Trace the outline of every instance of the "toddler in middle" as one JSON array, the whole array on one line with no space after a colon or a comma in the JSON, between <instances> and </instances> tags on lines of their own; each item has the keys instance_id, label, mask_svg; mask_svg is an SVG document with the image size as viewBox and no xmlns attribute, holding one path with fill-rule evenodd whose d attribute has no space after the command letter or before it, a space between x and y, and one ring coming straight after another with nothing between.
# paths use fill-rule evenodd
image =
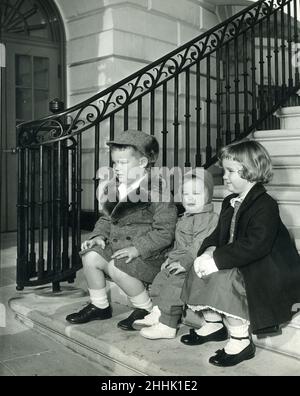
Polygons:
<instances>
[{"instance_id":1,"label":"toddler in middle","mask_svg":"<svg viewBox=\"0 0 300 396\"><path fill-rule=\"evenodd\" d=\"M151 286L151 290L150 295L153 301L153 309L144 319L136 320L133 324L134 329L141 329L140 334L144 337L150 339L170 339L175 338L178 324L181 320L184 304L180 298L183 285L186 273L192 265L197 256L197 253L204 239L211 234L216 227L218 220L218 216L213 210L212 198L213 194L213 180L211 174L202 168L197 168L184 175L182 195L182 202L185 209L184 213L179 219L176 226L174 247L168 254L167 260L162 264L161 271L155 278Z\"/></svg>"}]
</instances>

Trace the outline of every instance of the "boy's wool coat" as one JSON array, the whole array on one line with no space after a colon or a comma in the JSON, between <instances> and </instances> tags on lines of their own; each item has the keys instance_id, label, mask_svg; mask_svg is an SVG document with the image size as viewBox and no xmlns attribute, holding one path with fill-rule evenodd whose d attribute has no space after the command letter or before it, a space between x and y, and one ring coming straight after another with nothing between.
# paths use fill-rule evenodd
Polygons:
<instances>
[{"instance_id":1,"label":"boy's wool coat","mask_svg":"<svg viewBox=\"0 0 300 396\"><path fill-rule=\"evenodd\" d=\"M107 245L106 250L110 250L112 253L129 246L135 246L141 255L134 259L129 263L125 263L126 259L121 259L115 260L115 266L126 273L140 280L151 283L160 270L161 265L166 259L166 253L168 249L173 243L177 218L177 210L175 205L172 201L170 194L164 190L161 184L159 185L160 189L155 191L149 186L147 177L137 189L129 193L125 200L118 201L114 199L117 195L117 184L115 179L108 183L104 192L110 199L103 203L103 214L97 222L93 231L89 237L90 239L101 235L106 241ZM99 254L103 255L100 247L95 247L91 250L98 250ZM154 197L158 202L153 202Z\"/></svg>"}]
</instances>

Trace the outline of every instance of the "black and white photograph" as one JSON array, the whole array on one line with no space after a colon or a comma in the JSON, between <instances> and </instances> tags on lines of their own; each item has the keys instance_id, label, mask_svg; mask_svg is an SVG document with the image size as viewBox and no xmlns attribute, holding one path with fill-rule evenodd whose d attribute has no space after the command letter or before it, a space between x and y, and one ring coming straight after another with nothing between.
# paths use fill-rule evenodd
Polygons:
<instances>
[{"instance_id":1,"label":"black and white photograph","mask_svg":"<svg viewBox=\"0 0 300 396\"><path fill-rule=\"evenodd\" d=\"M86 390L134 393L141 391L200 391L203 377L300 377L300 0L0 0L0 377L95 377Z\"/></svg>"}]
</instances>

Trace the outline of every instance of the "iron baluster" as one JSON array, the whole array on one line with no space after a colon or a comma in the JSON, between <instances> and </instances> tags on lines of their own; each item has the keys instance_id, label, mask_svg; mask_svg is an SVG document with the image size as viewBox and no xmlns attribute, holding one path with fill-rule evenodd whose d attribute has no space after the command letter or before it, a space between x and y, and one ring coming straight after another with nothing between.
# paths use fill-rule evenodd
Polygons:
<instances>
[{"instance_id":1,"label":"iron baluster","mask_svg":"<svg viewBox=\"0 0 300 396\"><path fill-rule=\"evenodd\" d=\"M288 39L288 76L289 74L288 82L289 94L293 86L293 62L292 55L293 57L292 50L292 26L291 7L291 2L288 2L287 7L288 11L287 15L288 21L287 19Z\"/></svg>"},{"instance_id":2,"label":"iron baluster","mask_svg":"<svg viewBox=\"0 0 300 396\"><path fill-rule=\"evenodd\" d=\"M256 128L258 114L257 113L257 98L256 77L256 69L257 71L256 64L256 49L255 36L255 32L253 28L251 30L251 74L252 86L251 90L252 100L252 123Z\"/></svg>"},{"instance_id":3,"label":"iron baluster","mask_svg":"<svg viewBox=\"0 0 300 396\"><path fill-rule=\"evenodd\" d=\"M29 209L30 201L30 176L29 171L30 165L29 167L30 149L26 147L25 152L25 170L26 174L25 181L26 179L24 192L25 200L25 219L24 219L26 227L25 230L26 230L25 239L25 246L26 268L26 280L28 280L30 276L31 268L30 262L29 259L29 244L30 238L29 240L30 232L30 221L29 217L30 213Z\"/></svg>"},{"instance_id":4,"label":"iron baluster","mask_svg":"<svg viewBox=\"0 0 300 396\"><path fill-rule=\"evenodd\" d=\"M272 64L271 43L271 38L270 15L267 19L267 56L266 54L267 62L267 73L268 77L267 102L266 100L267 106L267 112L269 113L270 111L273 107L273 97L274 93L272 87ZM268 118L267 123L268 128L271 129L272 127L272 116Z\"/></svg>"},{"instance_id":5,"label":"iron baluster","mask_svg":"<svg viewBox=\"0 0 300 396\"><path fill-rule=\"evenodd\" d=\"M294 56L295 80L295 85L299 87L299 79L300 81L299 74L299 62L300 58L299 53L300 51L298 39L299 38L298 25L298 0L294 0L294 43L295 47Z\"/></svg>"},{"instance_id":6,"label":"iron baluster","mask_svg":"<svg viewBox=\"0 0 300 396\"><path fill-rule=\"evenodd\" d=\"M153 136L155 133L155 92L153 89L150 94L150 134Z\"/></svg>"},{"instance_id":7,"label":"iron baluster","mask_svg":"<svg viewBox=\"0 0 300 396\"><path fill-rule=\"evenodd\" d=\"M69 269L69 263L70 265L69 258L69 152L67 142L63 142L62 147L62 160L63 168L62 173L63 177L62 182L62 211L63 209L62 218L63 235L62 246L63 247L62 254L62 271L65 271Z\"/></svg>"},{"instance_id":8,"label":"iron baluster","mask_svg":"<svg viewBox=\"0 0 300 396\"><path fill-rule=\"evenodd\" d=\"M127 131L129 128L129 110L127 105L124 109L124 131ZM97 125L99 125L98 123Z\"/></svg>"},{"instance_id":9,"label":"iron baluster","mask_svg":"<svg viewBox=\"0 0 300 396\"><path fill-rule=\"evenodd\" d=\"M243 84L243 88L244 94L243 92L244 100L244 107L243 128L243 132L247 130L249 126L249 101L248 94L249 96L248 87L248 80L249 76L248 69L248 37L247 32L243 34Z\"/></svg>"},{"instance_id":10,"label":"iron baluster","mask_svg":"<svg viewBox=\"0 0 300 396\"><path fill-rule=\"evenodd\" d=\"M77 252L80 250L81 242L81 220L82 198L82 145L82 135L79 135L77 141L77 148L76 152L77 156L76 166L77 164L76 175L76 184L77 182L76 194L77 208L76 206L77 211L76 216L77 214L77 219L76 238L76 242ZM77 257L76 263L78 263L79 257L77 253Z\"/></svg>"},{"instance_id":11,"label":"iron baluster","mask_svg":"<svg viewBox=\"0 0 300 396\"><path fill-rule=\"evenodd\" d=\"M99 202L97 198L97 194L98 182L97 175L100 165L100 154L99 156L100 150L100 124L95 125L95 138L94 159L94 208L94 212L95 220L98 216L99 208Z\"/></svg>"},{"instance_id":12,"label":"iron baluster","mask_svg":"<svg viewBox=\"0 0 300 396\"><path fill-rule=\"evenodd\" d=\"M27 259L25 254L26 250L26 242L24 237L26 233L25 210L25 182L26 178L25 161L25 148L19 148L18 153L18 192L17 215L17 269L16 273L17 281L17 290L22 291L24 288L24 284L26 277L26 271Z\"/></svg>"},{"instance_id":13,"label":"iron baluster","mask_svg":"<svg viewBox=\"0 0 300 396\"><path fill-rule=\"evenodd\" d=\"M174 81L174 120L173 124L174 128L174 157L173 161L174 167L177 167L179 163L179 124L180 126L179 119L179 81L178 76L175 76Z\"/></svg>"},{"instance_id":14,"label":"iron baluster","mask_svg":"<svg viewBox=\"0 0 300 396\"><path fill-rule=\"evenodd\" d=\"M222 145L222 131L221 114L222 110L221 105L222 90L221 75L221 50L219 49L216 53L216 95L217 117L217 134L216 149L217 153L220 149Z\"/></svg>"},{"instance_id":15,"label":"iron baluster","mask_svg":"<svg viewBox=\"0 0 300 396\"><path fill-rule=\"evenodd\" d=\"M259 108L259 114L260 118L265 119L266 108L265 105L265 96L264 75L264 63L265 65L264 58L264 51L263 30L263 26L261 22L260 21L259 28L259 61L260 69L259 67L260 73L260 86L259 91L260 89L259 96L260 105Z\"/></svg>"},{"instance_id":16,"label":"iron baluster","mask_svg":"<svg viewBox=\"0 0 300 396\"><path fill-rule=\"evenodd\" d=\"M115 132L115 119L114 115L111 115L110 120L110 126L109 133L110 133L109 138L110 142L112 140L114 140ZM110 166L112 169L113 165L112 160L110 155Z\"/></svg>"},{"instance_id":17,"label":"iron baluster","mask_svg":"<svg viewBox=\"0 0 300 396\"><path fill-rule=\"evenodd\" d=\"M185 73L185 115L184 113L185 121L185 167L191 167L190 156L190 120L191 116L190 111L190 71L188 68Z\"/></svg>"},{"instance_id":18,"label":"iron baluster","mask_svg":"<svg viewBox=\"0 0 300 396\"><path fill-rule=\"evenodd\" d=\"M74 138L73 144L71 146L71 176L72 180L71 197L71 208L72 216L71 214L72 228L71 232L72 234L72 265L77 262L78 258L78 254L79 246L77 246L77 232L78 228L77 219L77 200L76 202L77 194L77 151L78 147L77 142Z\"/></svg>"},{"instance_id":19,"label":"iron baluster","mask_svg":"<svg viewBox=\"0 0 300 396\"><path fill-rule=\"evenodd\" d=\"M142 131L142 120L143 122L142 115L143 117L142 112L142 97L140 97L137 102L137 130Z\"/></svg>"},{"instance_id":20,"label":"iron baluster","mask_svg":"<svg viewBox=\"0 0 300 396\"><path fill-rule=\"evenodd\" d=\"M282 76L282 80L281 85L282 83L281 96L281 101L285 100L286 90L286 54L285 35L285 19L284 8L281 8L281 60Z\"/></svg>"},{"instance_id":21,"label":"iron baluster","mask_svg":"<svg viewBox=\"0 0 300 396\"><path fill-rule=\"evenodd\" d=\"M39 171L38 175L39 185L39 199L38 203L39 215L39 236L38 241L39 247L38 270L38 278L41 279L44 273L44 264L45 266L44 257L44 155L43 157L44 151L44 147L40 145L39 154Z\"/></svg>"},{"instance_id":22,"label":"iron baluster","mask_svg":"<svg viewBox=\"0 0 300 396\"><path fill-rule=\"evenodd\" d=\"M196 73L196 125L196 155L195 159L196 167L200 167L202 162L201 153L201 109L202 111L201 102L201 72L200 61L197 62Z\"/></svg>"},{"instance_id":23,"label":"iron baluster","mask_svg":"<svg viewBox=\"0 0 300 396\"><path fill-rule=\"evenodd\" d=\"M55 243L54 250L54 265L53 267L54 273L59 273L61 270L61 246L62 234L61 230L62 218L62 175L60 171L63 164L62 161L62 141L58 141L56 147L56 159L55 192L55 208L54 212L55 214L54 219L55 217L54 226L54 233L55 237L54 239ZM59 286L58 288L57 282L53 282L53 291L59 291Z\"/></svg>"},{"instance_id":24,"label":"iron baluster","mask_svg":"<svg viewBox=\"0 0 300 396\"><path fill-rule=\"evenodd\" d=\"M240 133L240 115L239 94L239 85L240 81L239 74L239 58L238 43L239 41L237 37L236 37L234 41L234 71L235 75L234 75L235 95L234 93L235 107L235 139L237 139Z\"/></svg>"},{"instance_id":25,"label":"iron baluster","mask_svg":"<svg viewBox=\"0 0 300 396\"><path fill-rule=\"evenodd\" d=\"M273 21L274 27L274 74L275 94L275 102L277 103L280 99L279 77L279 55L278 36L278 21L277 19L278 15L275 11L274 16L274 23Z\"/></svg>"},{"instance_id":26,"label":"iron baluster","mask_svg":"<svg viewBox=\"0 0 300 396\"><path fill-rule=\"evenodd\" d=\"M163 116L162 123L162 165L163 167L167 166L167 145L168 125L168 113L167 109L168 103L167 99L168 99L167 83L163 84L163 91L162 112L162 118Z\"/></svg>"},{"instance_id":27,"label":"iron baluster","mask_svg":"<svg viewBox=\"0 0 300 396\"><path fill-rule=\"evenodd\" d=\"M53 249L53 180L54 182L53 175L53 148L51 147L47 147L48 157L48 164L47 168L49 173L48 176L48 200L47 204L48 214L48 220L47 227L48 225L47 247L47 272L50 273L52 265L53 257L52 253Z\"/></svg>"},{"instance_id":28,"label":"iron baluster","mask_svg":"<svg viewBox=\"0 0 300 396\"><path fill-rule=\"evenodd\" d=\"M35 183L36 179L35 149L30 149L30 173L29 177L30 193L29 205L30 217L30 253L29 257L30 269L30 276L32 277L36 275L36 264L35 241L35 212L37 207L36 205L35 192L36 187Z\"/></svg>"},{"instance_id":29,"label":"iron baluster","mask_svg":"<svg viewBox=\"0 0 300 396\"><path fill-rule=\"evenodd\" d=\"M211 63L210 54L207 58L207 85L206 104L207 102L206 111L206 125L207 131L206 152L206 161L210 161L212 156L211 135L211 102L212 104L211 97Z\"/></svg>"},{"instance_id":30,"label":"iron baluster","mask_svg":"<svg viewBox=\"0 0 300 396\"><path fill-rule=\"evenodd\" d=\"M226 144L229 144L231 141L231 115L230 96L230 92L231 88L230 81L230 55L228 42L225 47L225 62L224 60L225 66L225 77L226 85L225 84L226 99Z\"/></svg>"}]
</instances>

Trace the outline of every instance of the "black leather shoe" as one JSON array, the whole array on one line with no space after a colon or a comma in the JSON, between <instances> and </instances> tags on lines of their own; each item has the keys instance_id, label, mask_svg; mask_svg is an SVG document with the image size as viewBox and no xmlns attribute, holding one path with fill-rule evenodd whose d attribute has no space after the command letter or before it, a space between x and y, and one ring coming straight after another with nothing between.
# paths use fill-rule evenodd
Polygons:
<instances>
[{"instance_id":1,"label":"black leather shoe","mask_svg":"<svg viewBox=\"0 0 300 396\"><path fill-rule=\"evenodd\" d=\"M234 366L242 362L243 361L252 359L255 355L255 351L256 349L254 343L251 341L249 345L239 353L237 354L231 355L226 353L224 349L216 351L216 355L211 357L208 362L219 367L229 367Z\"/></svg>"},{"instance_id":2,"label":"black leather shoe","mask_svg":"<svg viewBox=\"0 0 300 396\"><path fill-rule=\"evenodd\" d=\"M225 326L224 325L221 329L206 336L204 336L198 335L194 329L191 329L189 334L183 335L180 340L183 344L188 345L200 345L208 342L217 341L222 341L227 340L228 336L227 330Z\"/></svg>"},{"instance_id":3,"label":"black leather shoe","mask_svg":"<svg viewBox=\"0 0 300 396\"><path fill-rule=\"evenodd\" d=\"M110 306L106 308L102 309L97 307L90 303L85 307L77 313L69 314L66 318L67 321L73 324L80 324L89 322L95 320L103 320L108 319L112 317L112 310Z\"/></svg>"},{"instance_id":4,"label":"black leather shoe","mask_svg":"<svg viewBox=\"0 0 300 396\"><path fill-rule=\"evenodd\" d=\"M144 318L145 316L149 314L150 313L146 310L137 308L131 313L129 317L121 321L116 325L123 330L130 331L135 331L136 329L132 326L135 320L145 319Z\"/></svg>"}]
</instances>

